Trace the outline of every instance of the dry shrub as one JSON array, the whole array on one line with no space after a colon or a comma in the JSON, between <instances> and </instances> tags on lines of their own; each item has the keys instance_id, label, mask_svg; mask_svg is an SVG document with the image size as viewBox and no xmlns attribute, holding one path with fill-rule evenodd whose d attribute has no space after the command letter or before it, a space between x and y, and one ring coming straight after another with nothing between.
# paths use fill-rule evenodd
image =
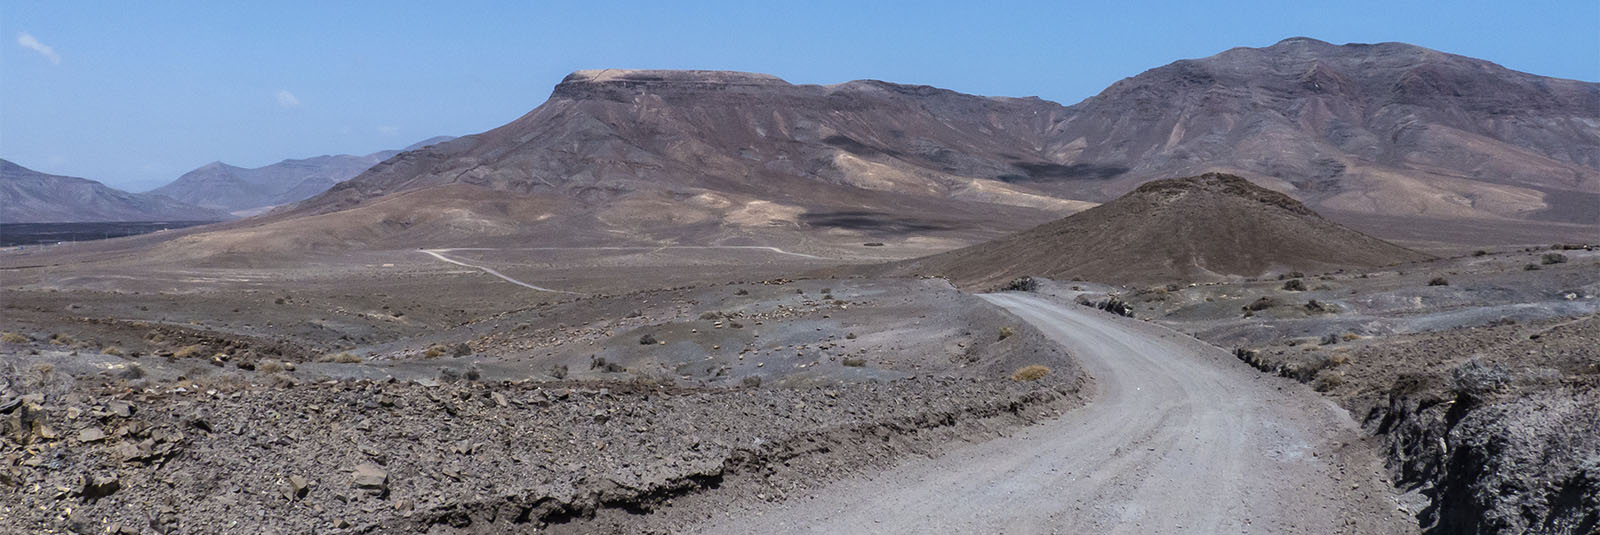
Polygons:
<instances>
[{"instance_id":1,"label":"dry shrub","mask_svg":"<svg viewBox=\"0 0 1600 535\"><path fill-rule=\"evenodd\" d=\"M423 356L430 359L440 357L444 355L445 351L443 347L438 345L428 347Z\"/></svg>"},{"instance_id":2,"label":"dry shrub","mask_svg":"<svg viewBox=\"0 0 1600 535\"><path fill-rule=\"evenodd\" d=\"M206 348L202 345L196 344L183 347L174 352L173 357L178 358L191 358L200 356L206 352Z\"/></svg>"},{"instance_id":3,"label":"dry shrub","mask_svg":"<svg viewBox=\"0 0 1600 535\"><path fill-rule=\"evenodd\" d=\"M20 344L29 343L31 340L26 336L21 334L10 332L0 333L0 342Z\"/></svg>"},{"instance_id":4,"label":"dry shrub","mask_svg":"<svg viewBox=\"0 0 1600 535\"><path fill-rule=\"evenodd\" d=\"M50 341L51 345L68 346L73 344L77 341L69 335L62 333L56 333L51 336Z\"/></svg>"},{"instance_id":5,"label":"dry shrub","mask_svg":"<svg viewBox=\"0 0 1600 535\"><path fill-rule=\"evenodd\" d=\"M265 360L256 366L256 371L264 373L276 373L284 371L285 369L284 365L280 362L275 360Z\"/></svg>"},{"instance_id":6,"label":"dry shrub","mask_svg":"<svg viewBox=\"0 0 1600 535\"><path fill-rule=\"evenodd\" d=\"M866 360L861 358L846 358L842 360L842 365L848 367L864 367L866 364Z\"/></svg>"},{"instance_id":7,"label":"dry shrub","mask_svg":"<svg viewBox=\"0 0 1600 535\"><path fill-rule=\"evenodd\" d=\"M999 328L998 333L998 340L1004 340L1014 335L1015 335L1015 328L1008 326L1004 326Z\"/></svg>"},{"instance_id":8,"label":"dry shrub","mask_svg":"<svg viewBox=\"0 0 1600 535\"><path fill-rule=\"evenodd\" d=\"M362 362L362 358L360 356L347 352L341 352L336 354L326 355L320 359L322 362L345 363L358 363Z\"/></svg>"},{"instance_id":9,"label":"dry shrub","mask_svg":"<svg viewBox=\"0 0 1600 535\"><path fill-rule=\"evenodd\" d=\"M124 356L124 351L120 347L116 346L107 346L100 351L104 354L114 356Z\"/></svg>"},{"instance_id":10,"label":"dry shrub","mask_svg":"<svg viewBox=\"0 0 1600 535\"><path fill-rule=\"evenodd\" d=\"M1040 365L1029 365L1019 369L1010 377L1015 381L1033 381L1042 378L1050 373L1050 368Z\"/></svg>"}]
</instances>

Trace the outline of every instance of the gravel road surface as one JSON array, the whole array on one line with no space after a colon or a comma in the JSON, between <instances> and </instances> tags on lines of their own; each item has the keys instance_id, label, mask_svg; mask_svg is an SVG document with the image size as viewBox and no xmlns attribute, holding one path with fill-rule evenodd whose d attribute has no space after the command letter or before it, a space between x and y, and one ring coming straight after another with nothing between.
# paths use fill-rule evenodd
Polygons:
<instances>
[{"instance_id":1,"label":"gravel road surface","mask_svg":"<svg viewBox=\"0 0 1600 535\"><path fill-rule=\"evenodd\" d=\"M1158 326L1030 295L1007 293L984 297L1041 329L1077 357L1096 383L1091 403L1050 423L1031 427L1012 436L965 446L935 458L915 459L887 471L828 485L810 496L729 512L704 527L702 533L1263 533L1416 533L1415 522L1398 509L1392 490L1381 480L1381 465L1349 416L1302 385L1256 372L1222 350Z\"/></svg>"}]
</instances>

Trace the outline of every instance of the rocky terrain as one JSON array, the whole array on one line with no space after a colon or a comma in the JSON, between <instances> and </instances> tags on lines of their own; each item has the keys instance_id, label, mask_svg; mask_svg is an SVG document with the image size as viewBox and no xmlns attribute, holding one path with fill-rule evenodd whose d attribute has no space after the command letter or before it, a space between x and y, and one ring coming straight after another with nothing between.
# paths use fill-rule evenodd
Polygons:
<instances>
[{"instance_id":1,"label":"rocky terrain","mask_svg":"<svg viewBox=\"0 0 1600 535\"><path fill-rule=\"evenodd\" d=\"M314 270L340 282L281 281L282 288L243 294L207 288L237 288L239 276L148 280L142 290L107 292L87 278L27 279L6 288L3 400L6 528L30 532L211 532L216 530L464 533L528 528L560 533L670 531L700 520L722 500L778 500L838 477L967 441L993 437L1075 405L1084 378L1067 355L1022 322L938 280L766 280L525 301L498 295L514 285L419 256L397 284L411 292L347 295L349 285L393 278ZM1011 376L1025 366L1046 366L1042 378L1022 381ZM210 524L220 513L230 517L230 527ZM197 502L172 496L211 496Z\"/></svg>"},{"instance_id":2,"label":"rocky terrain","mask_svg":"<svg viewBox=\"0 0 1600 535\"><path fill-rule=\"evenodd\" d=\"M1288 193L1338 220L1359 221L1358 217L1341 217L1344 212L1403 217L1419 223L1434 219L1517 219L1594 225L1600 222L1594 195L1600 192L1600 133L1594 121L1600 111L1600 84L1548 78L1510 70L1493 63L1401 43L1335 45L1309 38L1291 38L1265 48L1236 48L1205 58L1178 61L1121 81L1077 105L1051 128L1049 153L1060 163L1125 168L1126 173L1092 187L1106 195L1117 195L1146 180L1219 171L1236 173Z\"/></svg>"},{"instance_id":3,"label":"rocky terrain","mask_svg":"<svg viewBox=\"0 0 1600 535\"><path fill-rule=\"evenodd\" d=\"M388 150L365 155L337 154L301 159L290 159L255 168L243 168L220 162L213 162L184 174L172 182L148 192L167 196L189 204L247 215L272 207L296 202L324 192L336 184L360 174L374 165L405 151L414 150L453 139L449 136L437 136L398 150Z\"/></svg>"},{"instance_id":4,"label":"rocky terrain","mask_svg":"<svg viewBox=\"0 0 1600 535\"><path fill-rule=\"evenodd\" d=\"M1427 259L1428 255L1405 249L1328 221L1291 197L1253 184L1237 176L1213 173L1194 177L1148 182L1129 194L1108 203L1008 237L891 266L888 273L947 276L965 287L987 289L1024 275L1115 283L1213 281L1295 271L1371 268ZM882 268L869 268L868 272L882 272Z\"/></svg>"},{"instance_id":5,"label":"rocky terrain","mask_svg":"<svg viewBox=\"0 0 1600 535\"><path fill-rule=\"evenodd\" d=\"M1238 358L1265 371L1299 380L1339 402L1382 442L1394 483L1407 493L1401 504L1430 533L1589 533L1600 523L1600 464L1600 410L1600 352L1595 352L1600 304L1600 258L1591 248L1572 246L1497 251L1405 265L1391 270L1288 275L1259 281L1136 288L1094 288L1085 303L1118 303L1117 310L1178 328L1219 346L1235 348ZM1055 282L1045 291L1066 297L1078 294Z\"/></svg>"},{"instance_id":6,"label":"rocky terrain","mask_svg":"<svg viewBox=\"0 0 1600 535\"><path fill-rule=\"evenodd\" d=\"M0 160L0 206L0 223L43 223L163 221L219 221L231 217L224 212L185 203L162 195L130 193L111 188L93 180L40 173L5 160Z\"/></svg>"}]
</instances>

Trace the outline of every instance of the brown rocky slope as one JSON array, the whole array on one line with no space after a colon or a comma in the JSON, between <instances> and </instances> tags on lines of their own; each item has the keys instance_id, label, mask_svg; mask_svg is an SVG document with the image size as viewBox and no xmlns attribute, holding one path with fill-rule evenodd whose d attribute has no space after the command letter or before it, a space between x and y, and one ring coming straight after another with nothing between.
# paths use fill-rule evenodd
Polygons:
<instances>
[{"instance_id":1,"label":"brown rocky slope","mask_svg":"<svg viewBox=\"0 0 1600 535\"><path fill-rule=\"evenodd\" d=\"M990 287L1020 276L1042 276L1059 279L1080 278L1103 282L1196 281L1255 276L1270 272L1317 271L1379 266L1422 260L1430 257L1352 230L1325 219L1290 197L1229 174L1212 173L1193 177L1151 182L1110 203L998 240L872 270L907 275L943 275L967 287Z\"/></svg>"}]
</instances>

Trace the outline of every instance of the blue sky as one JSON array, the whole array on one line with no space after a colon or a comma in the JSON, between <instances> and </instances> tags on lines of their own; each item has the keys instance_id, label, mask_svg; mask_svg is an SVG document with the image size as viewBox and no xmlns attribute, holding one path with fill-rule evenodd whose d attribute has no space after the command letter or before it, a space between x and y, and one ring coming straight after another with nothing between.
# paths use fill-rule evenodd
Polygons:
<instances>
[{"instance_id":1,"label":"blue sky","mask_svg":"<svg viewBox=\"0 0 1600 535\"><path fill-rule=\"evenodd\" d=\"M7 0L0 8L0 156L40 171L91 178L134 191L154 188L212 160L253 167L288 158L394 149L434 135L476 133L508 122L539 105L565 73L582 68L702 68L767 72L797 83L830 83L865 78L934 85L976 94L1042 97L1070 105L1118 80L1181 58L1204 57L1235 46L1265 46L1290 36L1308 36L1336 43L1400 41L1489 60L1533 74L1600 81L1600 3L1593 0L1538 2L983 2L791 2L768 8L764 2L32 2Z\"/></svg>"}]
</instances>

